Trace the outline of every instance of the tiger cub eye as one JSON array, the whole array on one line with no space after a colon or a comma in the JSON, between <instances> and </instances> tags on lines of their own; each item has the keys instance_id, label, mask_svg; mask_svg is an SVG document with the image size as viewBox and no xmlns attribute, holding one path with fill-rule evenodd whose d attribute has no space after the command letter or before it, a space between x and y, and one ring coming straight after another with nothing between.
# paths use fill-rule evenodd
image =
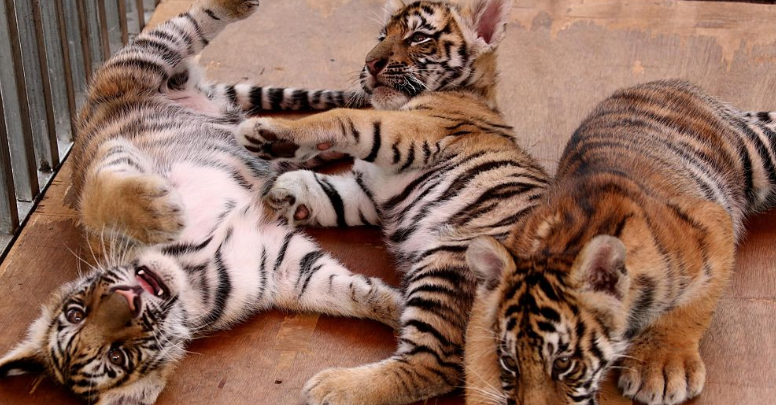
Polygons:
<instances>
[{"instance_id":1,"label":"tiger cub eye","mask_svg":"<svg viewBox=\"0 0 776 405\"><path fill-rule=\"evenodd\" d=\"M72 308L66 311L66 319L71 323L76 324L82 322L85 317L83 310L76 308Z\"/></svg>"},{"instance_id":2,"label":"tiger cub eye","mask_svg":"<svg viewBox=\"0 0 776 405\"><path fill-rule=\"evenodd\" d=\"M553 369L556 374L561 374L567 372L573 363L569 357L559 357L554 361L553 365Z\"/></svg>"},{"instance_id":3,"label":"tiger cub eye","mask_svg":"<svg viewBox=\"0 0 776 405\"><path fill-rule=\"evenodd\" d=\"M123 366L125 362L125 354L119 349L112 349L108 354L109 359L112 364L119 366Z\"/></svg>"}]
</instances>

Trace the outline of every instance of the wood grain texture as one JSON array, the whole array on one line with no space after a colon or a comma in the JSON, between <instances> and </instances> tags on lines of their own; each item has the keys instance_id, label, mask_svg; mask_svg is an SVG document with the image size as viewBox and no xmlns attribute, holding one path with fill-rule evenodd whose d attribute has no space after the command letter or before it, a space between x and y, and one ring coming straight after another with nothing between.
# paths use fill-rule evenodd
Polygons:
<instances>
[{"instance_id":1,"label":"wood grain texture","mask_svg":"<svg viewBox=\"0 0 776 405\"><path fill-rule=\"evenodd\" d=\"M523 144L552 171L567 139L593 106L617 88L659 78L680 77L694 81L713 93L743 108L776 111L776 6L744 3L607 0L516 0L507 38L501 48L501 108L523 138ZM326 367L358 365L380 359L392 353L395 340L391 331L377 323L270 311L232 329L196 341L158 403L162 405L205 404L299 404L299 391L309 376ZM230 27L200 58L213 79L233 82L247 78L265 84L318 88L341 88L357 75L367 51L374 45L383 0L288 0L263 2L261 11L246 22ZM776 260L776 211L751 218L748 234L739 251L737 270L701 348L708 367L707 390L692 405L772 405L776 396ZM78 256L88 259L68 196L69 164L65 165L0 270L0 353L22 337L28 322L36 316L40 303L60 284L77 276ZM353 270L381 277L396 285L400 279L375 229L325 230L310 231L322 245ZM44 378L20 377L0 381L0 405L76 404L80 402ZM169 0L162 3L150 25L186 10L191 0ZM608 382L601 395L603 405L632 405ZM462 405L459 397L453 395L427 401L427 404Z\"/></svg>"}]
</instances>

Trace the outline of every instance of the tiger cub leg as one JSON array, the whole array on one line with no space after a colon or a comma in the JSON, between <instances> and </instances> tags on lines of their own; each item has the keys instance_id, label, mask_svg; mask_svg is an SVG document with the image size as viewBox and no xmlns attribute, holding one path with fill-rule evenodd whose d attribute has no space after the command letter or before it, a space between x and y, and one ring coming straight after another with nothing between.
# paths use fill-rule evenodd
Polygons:
<instances>
[{"instance_id":1,"label":"tiger cub leg","mask_svg":"<svg viewBox=\"0 0 776 405\"><path fill-rule=\"evenodd\" d=\"M462 385L464 332L476 285L466 265L454 260L437 260L429 264L415 266L406 276L405 308L401 316L401 326L398 351L391 357L377 363L351 368L334 368L320 372L307 382L304 389L306 405L390 405L407 404L447 393Z\"/></svg>"},{"instance_id":2,"label":"tiger cub leg","mask_svg":"<svg viewBox=\"0 0 776 405\"><path fill-rule=\"evenodd\" d=\"M105 232L125 237L146 244L170 242L176 238L185 225L183 206L179 197L166 179L152 172L151 164L145 156L126 140L116 139L102 145L90 167L81 199L79 203L82 221L91 233L101 235Z\"/></svg>"},{"instance_id":3,"label":"tiger cub leg","mask_svg":"<svg viewBox=\"0 0 776 405\"><path fill-rule=\"evenodd\" d=\"M336 109L294 121L267 117L249 119L242 123L237 132L237 140L256 156L267 159L281 159L297 161L308 160L324 152L339 152L397 172L425 167L434 163L441 150L458 138L449 135L446 127L450 121L413 111L388 111Z\"/></svg>"},{"instance_id":4,"label":"tiger cub leg","mask_svg":"<svg viewBox=\"0 0 776 405\"><path fill-rule=\"evenodd\" d=\"M278 252L262 251L262 268L269 271L269 266L274 266L273 272L279 279L273 304L279 308L294 311L316 312L332 315L371 319L385 324L394 328L398 326L403 304L402 294L396 289L386 284L380 279L352 273L335 259L321 250L312 240L302 234L290 230L285 233L282 242L273 244L280 247Z\"/></svg>"},{"instance_id":5,"label":"tiger cub leg","mask_svg":"<svg viewBox=\"0 0 776 405\"><path fill-rule=\"evenodd\" d=\"M682 297L683 304L664 314L633 340L629 352L621 361L621 371L618 384L624 395L646 404L677 404L699 395L705 385L705 367L699 352L699 343L710 323L717 303L725 287L734 266L735 245L730 218L724 210L716 204L704 202L696 205L693 215L695 221L705 224L708 257L704 269L699 269L703 274L697 275L695 281L698 290L691 292L692 296Z\"/></svg>"},{"instance_id":6,"label":"tiger cub leg","mask_svg":"<svg viewBox=\"0 0 776 405\"><path fill-rule=\"evenodd\" d=\"M375 204L370 194L360 181L358 175L352 171L337 175L325 175L306 170L298 170L281 174L274 182L264 196L264 203L271 216L285 218L290 226L307 225L325 227L340 227L379 224L379 219Z\"/></svg>"}]
</instances>

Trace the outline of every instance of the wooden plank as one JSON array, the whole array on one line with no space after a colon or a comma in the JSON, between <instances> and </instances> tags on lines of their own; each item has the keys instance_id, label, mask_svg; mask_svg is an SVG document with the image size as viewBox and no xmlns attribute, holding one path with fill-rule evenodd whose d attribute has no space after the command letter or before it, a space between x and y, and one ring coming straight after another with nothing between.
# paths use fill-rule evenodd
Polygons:
<instances>
[{"instance_id":1,"label":"wooden plank","mask_svg":"<svg viewBox=\"0 0 776 405\"><path fill-rule=\"evenodd\" d=\"M516 0L507 40L501 47L501 105L505 115L523 137L523 144L552 170L565 142L587 112L614 89L657 78L684 77L743 108L759 110L776 109L776 6L703 2L584 0ZM299 391L308 378L326 367L358 365L384 358L392 352L395 342L392 331L376 323L312 315L288 314L270 311L232 329L195 342L158 404L300 404ZM249 21L230 28L201 57L213 79L227 81L250 79L264 84L338 88L357 74L369 49L373 46L378 26L371 18L382 9L383 0L289 0L282 2L263 2L261 11ZM776 308L776 274L771 263L776 262L776 211L752 218L738 257L737 269L701 349L708 365L707 390L691 405L767 404L774 398L776 375L776 322L769 318ZM67 201L69 184L66 164L6 261L0 265L0 307L8 309L0 318L0 352L19 339L38 309L30 302L40 302L59 284L75 277L77 260L71 250L85 257L71 201ZM376 230L310 231L322 245L354 270L383 277L396 285L400 280ZM46 380L23 377L0 381L2 404L77 404L76 400ZM149 26L187 9L189 0L164 1ZM603 405L631 405L609 381L601 394ZM430 404L463 404L455 395L426 402ZM293 31L295 41L284 40Z\"/></svg>"}]
</instances>

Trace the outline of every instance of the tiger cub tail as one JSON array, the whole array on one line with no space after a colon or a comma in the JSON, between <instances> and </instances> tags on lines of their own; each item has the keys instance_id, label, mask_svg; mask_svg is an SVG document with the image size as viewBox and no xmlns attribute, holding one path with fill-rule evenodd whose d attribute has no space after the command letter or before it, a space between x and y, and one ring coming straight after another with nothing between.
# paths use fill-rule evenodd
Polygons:
<instances>
[{"instance_id":1,"label":"tiger cub tail","mask_svg":"<svg viewBox=\"0 0 776 405\"><path fill-rule=\"evenodd\" d=\"M209 97L225 100L232 104L237 106L243 111L250 115L257 115L262 113L284 111L312 111L327 110L335 108L363 108L368 106L368 100L361 92L334 90L314 90L272 87L264 87L247 83L240 83L236 84L217 84L212 87Z\"/></svg>"},{"instance_id":2,"label":"tiger cub tail","mask_svg":"<svg viewBox=\"0 0 776 405\"><path fill-rule=\"evenodd\" d=\"M748 212L757 212L776 207L776 111L772 112L743 112L744 119L740 126L744 136L744 141L750 157L753 183L748 195L749 202L748 207Z\"/></svg>"}]
</instances>

